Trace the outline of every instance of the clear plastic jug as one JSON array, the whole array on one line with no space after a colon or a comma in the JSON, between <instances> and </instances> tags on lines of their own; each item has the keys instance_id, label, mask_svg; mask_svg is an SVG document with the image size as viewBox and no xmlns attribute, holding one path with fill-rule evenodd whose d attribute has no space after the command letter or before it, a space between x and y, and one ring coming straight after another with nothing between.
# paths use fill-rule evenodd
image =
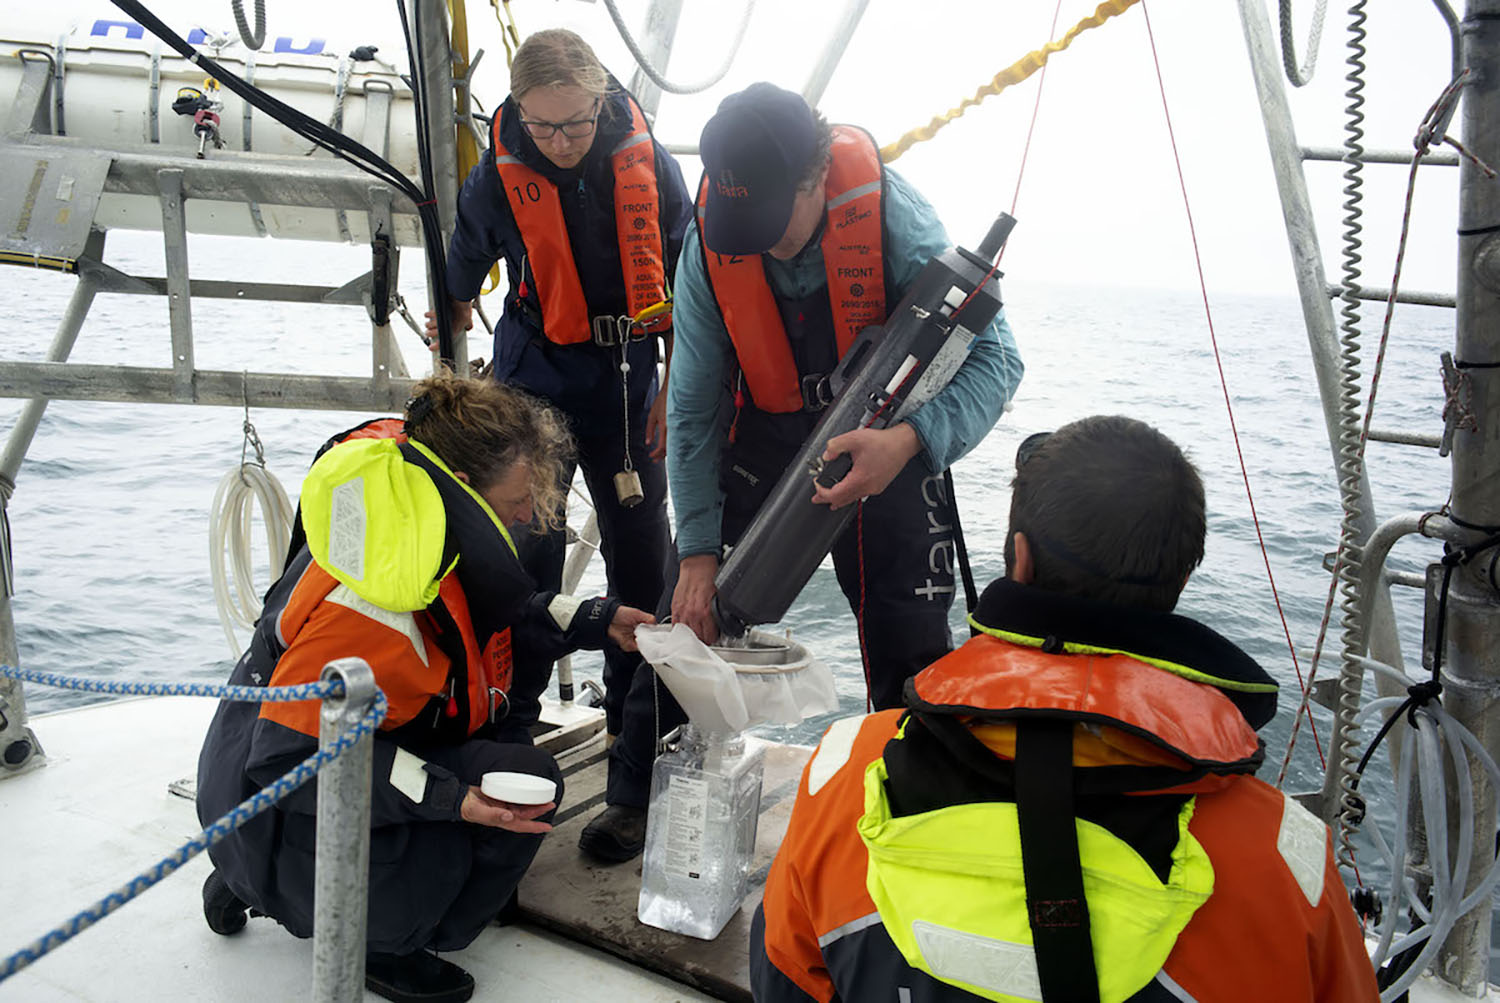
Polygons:
<instances>
[{"instance_id":1,"label":"clear plastic jug","mask_svg":"<svg viewBox=\"0 0 1500 1003\"><path fill-rule=\"evenodd\" d=\"M737 733L703 733L690 724L683 727L677 748L658 757L653 768L638 914L640 921L650 926L707 940L715 939L740 906L746 894L756 835L764 764L764 743Z\"/></svg>"}]
</instances>

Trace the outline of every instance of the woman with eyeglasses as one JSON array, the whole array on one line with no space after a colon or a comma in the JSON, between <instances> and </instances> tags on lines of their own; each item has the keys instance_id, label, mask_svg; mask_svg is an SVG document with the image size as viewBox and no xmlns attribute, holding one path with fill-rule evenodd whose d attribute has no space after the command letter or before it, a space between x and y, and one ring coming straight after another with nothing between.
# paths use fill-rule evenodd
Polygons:
<instances>
[{"instance_id":1,"label":"woman with eyeglasses","mask_svg":"<svg viewBox=\"0 0 1500 1003\"><path fill-rule=\"evenodd\" d=\"M569 30L553 29L534 33L518 48L511 69L511 93L491 121L491 144L463 185L448 255L447 281L457 327L471 326L471 304L493 264L503 259L510 286L495 331L494 376L543 398L567 417L598 520L610 594L645 610L656 608L670 541L665 504L665 398L657 379L657 337L663 337L670 365L670 288L692 205L677 162L653 138L640 107L602 65L586 42ZM565 540L561 530L527 539L525 563L543 589L559 588ZM639 659L614 653L605 659L606 708L610 733L618 733L620 708ZM428 334L437 335L431 313Z\"/></svg>"}]
</instances>

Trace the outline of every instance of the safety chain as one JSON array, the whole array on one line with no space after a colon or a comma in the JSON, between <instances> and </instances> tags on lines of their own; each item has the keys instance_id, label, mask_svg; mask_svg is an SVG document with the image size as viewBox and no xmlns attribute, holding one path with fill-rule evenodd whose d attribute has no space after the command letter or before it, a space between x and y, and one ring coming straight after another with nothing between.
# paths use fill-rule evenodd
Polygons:
<instances>
[{"instance_id":1,"label":"safety chain","mask_svg":"<svg viewBox=\"0 0 1500 1003\"><path fill-rule=\"evenodd\" d=\"M255 455L255 464L264 469L266 465L264 449L255 427L250 417L250 412L248 394L248 373L242 373L242 394L244 414L242 428L243 433L241 463L241 469L247 464L248 451L253 448ZM244 480L243 470L240 477Z\"/></svg>"},{"instance_id":2,"label":"safety chain","mask_svg":"<svg viewBox=\"0 0 1500 1003\"><path fill-rule=\"evenodd\" d=\"M344 683L338 679L284 687L266 687L197 683L96 680L64 676L0 664L0 676L56 688L123 696L199 696L246 702L292 702L343 696Z\"/></svg>"},{"instance_id":3,"label":"safety chain","mask_svg":"<svg viewBox=\"0 0 1500 1003\"><path fill-rule=\"evenodd\" d=\"M410 311L402 295L398 291L395 300L397 312L410 328L423 340L424 344L429 344L428 339L422 327L418 325Z\"/></svg>"},{"instance_id":4,"label":"safety chain","mask_svg":"<svg viewBox=\"0 0 1500 1003\"><path fill-rule=\"evenodd\" d=\"M293 792L375 729L387 714L387 699L378 689L368 713L326 749L320 749L278 780L234 808L163 859L62 924L0 961L0 983L121 907ZM268 688L198 684L111 683L38 673L0 665L0 675L63 688L111 693L217 696L223 699L252 702L302 700L342 695L344 688L343 680L330 680L293 687Z\"/></svg>"}]
</instances>

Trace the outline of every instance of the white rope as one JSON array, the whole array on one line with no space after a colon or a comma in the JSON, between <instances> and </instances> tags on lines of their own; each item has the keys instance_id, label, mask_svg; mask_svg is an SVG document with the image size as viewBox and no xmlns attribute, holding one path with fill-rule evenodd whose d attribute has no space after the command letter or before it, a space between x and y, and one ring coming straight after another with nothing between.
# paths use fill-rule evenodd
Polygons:
<instances>
[{"instance_id":1,"label":"white rope","mask_svg":"<svg viewBox=\"0 0 1500 1003\"><path fill-rule=\"evenodd\" d=\"M1295 47L1295 41L1292 23L1292 0L1280 0L1279 11L1283 65L1288 81L1295 87L1303 87L1312 79L1326 14L1326 0L1317 0L1309 29L1305 62L1298 68Z\"/></svg>"},{"instance_id":2,"label":"white rope","mask_svg":"<svg viewBox=\"0 0 1500 1003\"><path fill-rule=\"evenodd\" d=\"M716 72L703 80L689 85L677 84L665 79L640 48L628 29L614 0L605 0L605 5L622 39L644 74L663 91L675 94L692 94L706 90L719 82L728 72L744 38L755 0L745 0L742 15L734 39L727 49L724 62Z\"/></svg>"},{"instance_id":3,"label":"white rope","mask_svg":"<svg viewBox=\"0 0 1500 1003\"><path fill-rule=\"evenodd\" d=\"M254 510L258 501L264 525L272 580L280 574L289 542L294 510L286 493L274 475L256 463L244 463L225 474L218 485L210 514L209 553L217 611L232 658L238 658L244 648L236 637L235 626L252 630L262 611L261 594L253 584L252 531Z\"/></svg>"},{"instance_id":4,"label":"white rope","mask_svg":"<svg viewBox=\"0 0 1500 1003\"><path fill-rule=\"evenodd\" d=\"M1386 841L1378 826L1365 826L1390 870L1390 883L1377 948L1371 962L1376 966L1418 944L1422 948L1405 973L1381 993L1383 1003L1393 1003L1426 971L1456 923L1473 910L1487 906L1500 877L1500 859L1491 864L1473 890L1464 895L1472 861L1478 849L1474 844L1475 827L1483 820L1476 818L1476 781L1470 769L1470 756L1492 789L1500 789L1500 768L1476 737L1436 701L1412 709L1415 734L1403 744L1394 775L1396 804L1394 846ZM1408 809L1415 804L1410 788L1415 784L1421 795L1422 828L1426 837L1432 883L1430 911L1406 869L1408 853ZM1392 712L1407 702L1403 695L1374 699L1358 711L1359 719ZM1396 668L1367 657L1355 658L1360 665L1409 687L1414 681ZM1395 927L1408 912L1415 912L1422 923L1404 934L1398 934ZM1450 784L1459 813L1456 821L1448 818ZM1449 857L1448 832L1457 833L1457 846Z\"/></svg>"}]
</instances>

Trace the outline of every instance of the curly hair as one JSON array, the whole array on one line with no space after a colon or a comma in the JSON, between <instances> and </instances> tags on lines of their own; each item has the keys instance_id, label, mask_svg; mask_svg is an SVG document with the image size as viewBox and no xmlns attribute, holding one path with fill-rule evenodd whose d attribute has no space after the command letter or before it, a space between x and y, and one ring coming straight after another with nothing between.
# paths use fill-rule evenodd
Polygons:
<instances>
[{"instance_id":1,"label":"curly hair","mask_svg":"<svg viewBox=\"0 0 1500 1003\"><path fill-rule=\"evenodd\" d=\"M529 463L534 519L538 532L559 528L565 519L566 487L561 477L574 452L573 439L557 413L540 401L515 388L486 379L464 379L444 371L416 383L406 411L407 436L430 448L452 471L466 473L474 490L484 493L505 476L517 461Z\"/></svg>"}]
</instances>

